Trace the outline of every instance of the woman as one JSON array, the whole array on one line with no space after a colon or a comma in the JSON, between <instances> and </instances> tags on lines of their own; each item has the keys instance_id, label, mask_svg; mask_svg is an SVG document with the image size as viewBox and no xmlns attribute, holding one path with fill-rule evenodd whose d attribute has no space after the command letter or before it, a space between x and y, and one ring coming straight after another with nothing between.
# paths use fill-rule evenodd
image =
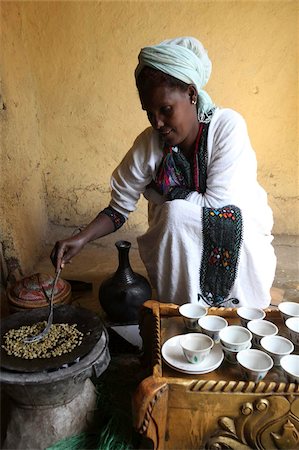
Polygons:
<instances>
[{"instance_id":1,"label":"woman","mask_svg":"<svg viewBox=\"0 0 299 450\"><path fill-rule=\"evenodd\" d=\"M85 229L75 236L56 243L51 255L52 261L56 268L66 263L90 241L99 238L120 228L134 209L142 193L149 201L148 231L138 238L139 251L159 300L181 304L188 302L199 302L205 305L243 306L252 305L264 308L270 304L270 290L275 274L276 260L273 248L271 232L273 221L266 194L257 181L256 158L249 139L244 119L236 111L216 107L206 92L202 90L210 77L211 63L203 46L197 39L185 37L165 41L156 46L146 47L141 50L135 76L142 107L146 112L151 126L138 136L132 147L111 176L111 203Z\"/></svg>"}]
</instances>

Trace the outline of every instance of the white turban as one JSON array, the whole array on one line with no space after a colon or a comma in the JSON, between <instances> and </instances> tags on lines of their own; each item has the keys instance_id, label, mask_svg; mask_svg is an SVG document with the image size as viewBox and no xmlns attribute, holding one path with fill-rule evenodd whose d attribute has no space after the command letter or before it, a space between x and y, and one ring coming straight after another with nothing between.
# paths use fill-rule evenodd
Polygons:
<instances>
[{"instance_id":1,"label":"white turban","mask_svg":"<svg viewBox=\"0 0 299 450\"><path fill-rule=\"evenodd\" d=\"M143 67L148 66L154 68L172 76L188 84L195 85L199 97L197 105L198 109L199 117L209 112L215 107L209 95L202 89L208 81L211 73L212 65L207 52L201 43L196 39L192 37L180 37L178 38L166 40L157 45L142 48L138 57L139 63L136 68L135 73L136 80Z\"/></svg>"}]
</instances>

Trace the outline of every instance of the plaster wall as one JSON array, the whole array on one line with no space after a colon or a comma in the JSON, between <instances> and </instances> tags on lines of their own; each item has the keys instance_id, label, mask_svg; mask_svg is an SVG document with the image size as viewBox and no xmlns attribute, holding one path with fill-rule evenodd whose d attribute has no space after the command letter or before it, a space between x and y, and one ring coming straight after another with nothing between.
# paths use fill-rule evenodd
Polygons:
<instances>
[{"instance_id":1,"label":"plaster wall","mask_svg":"<svg viewBox=\"0 0 299 450\"><path fill-rule=\"evenodd\" d=\"M28 57L27 44L27 27L23 28L23 17L17 4L1 5L1 69L0 122L1 130L0 221L1 249L4 255L8 272L21 272L31 269L42 249L42 243L46 236L48 219L46 209L43 160L44 162L39 120L39 102L34 78ZM1 276L7 272L2 267Z\"/></svg>"},{"instance_id":2,"label":"plaster wall","mask_svg":"<svg viewBox=\"0 0 299 450\"><path fill-rule=\"evenodd\" d=\"M298 234L298 220L296 206L298 199L298 4L297 0L271 1L138 1L63 2L1 2L2 46L2 93L6 107L0 114L3 128L2 186L4 191L0 223L3 240L11 242L11 248L25 261L32 252L36 254L45 234L47 223L78 227L86 223L109 203L109 179L112 171L126 153L135 138L148 124L145 113L141 110L133 76L140 48L178 35L193 35L203 42L213 63L212 77L205 88L218 105L237 109L246 119L251 139L257 155L259 180L268 193L275 220L274 233ZM136 233L145 229L147 217L145 201L141 199L136 212L131 215L126 226Z\"/></svg>"}]
</instances>

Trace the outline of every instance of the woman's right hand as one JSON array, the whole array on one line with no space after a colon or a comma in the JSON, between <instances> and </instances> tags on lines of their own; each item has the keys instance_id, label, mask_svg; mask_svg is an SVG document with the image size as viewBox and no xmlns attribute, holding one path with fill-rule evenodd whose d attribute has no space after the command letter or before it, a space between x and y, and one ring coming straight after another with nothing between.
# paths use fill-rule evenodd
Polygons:
<instances>
[{"instance_id":1,"label":"woman's right hand","mask_svg":"<svg viewBox=\"0 0 299 450\"><path fill-rule=\"evenodd\" d=\"M51 253L50 257L53 264L57 272L61 268L66 264L70 263L72 258L79 253L82 248L84 247L84 243L82 239L78 236L74 236L60 241L57 241Z\"/></svg>"}]
</instances>

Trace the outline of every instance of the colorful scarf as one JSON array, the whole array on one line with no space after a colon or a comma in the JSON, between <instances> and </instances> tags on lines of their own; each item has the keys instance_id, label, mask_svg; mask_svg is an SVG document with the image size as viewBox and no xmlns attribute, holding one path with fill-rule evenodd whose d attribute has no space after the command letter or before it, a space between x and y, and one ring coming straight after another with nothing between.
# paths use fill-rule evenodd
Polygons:
<instances>
[{"instance_id":1,"label":"colorful scarf","mask_svg":"<svg viewBox=\"0 0 299 450\"><path fill-rule=\"evenodd\" d=\"M206 189L207 167L207 139L209 123L199 123L199 129L191 162L190 163L180 150L176 147L164 146L164 155L154 180L158 191L163 195L167 195L171 188L178 187L185 189L196 191L200 193L204 193Z\"/></svg>"}]
</instances>

